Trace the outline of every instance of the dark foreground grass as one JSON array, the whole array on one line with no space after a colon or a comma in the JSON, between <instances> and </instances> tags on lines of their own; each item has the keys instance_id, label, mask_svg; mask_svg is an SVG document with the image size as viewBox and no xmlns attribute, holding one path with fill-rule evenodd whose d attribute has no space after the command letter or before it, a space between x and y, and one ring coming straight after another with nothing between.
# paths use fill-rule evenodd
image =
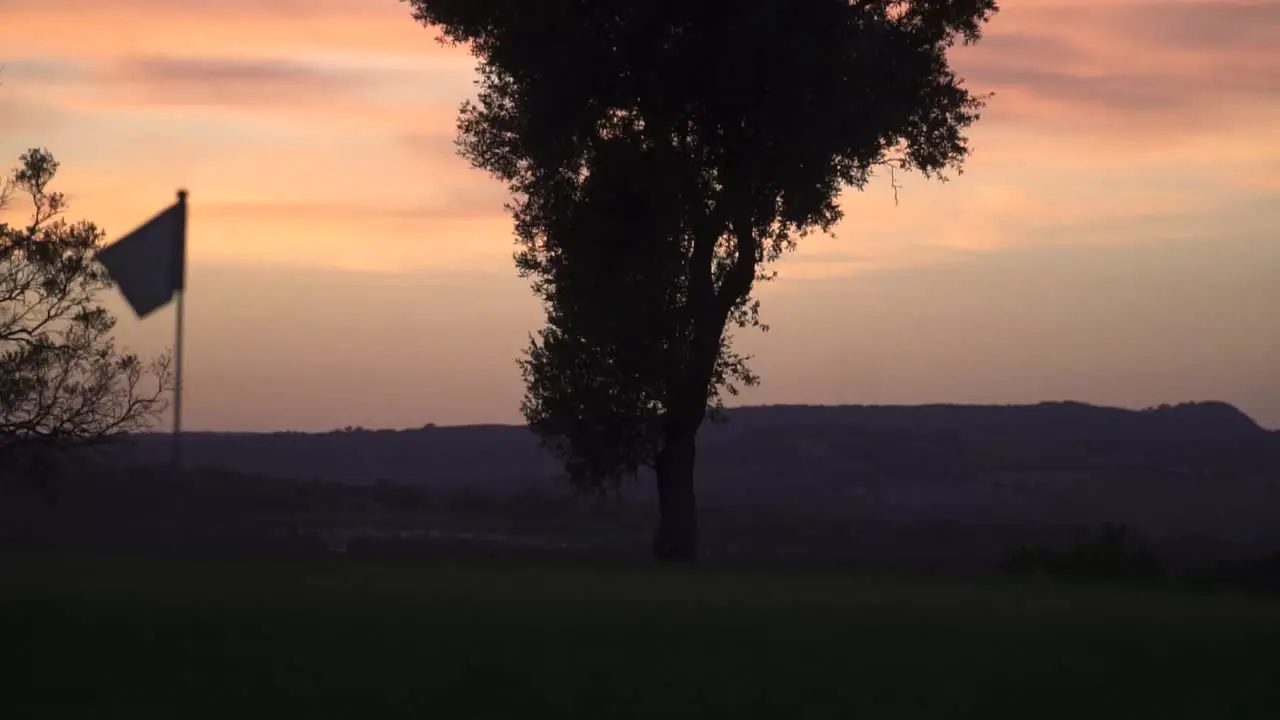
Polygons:
<instances>
[{"instance_id":1,"label":"dark foreground grass","mask_svg":"<svg viewBox=\"0 0 1280 720\"><path fill-rule=\"evenodd\" d=\"M985 581L933 580L555 564L378 561L349 558L210 559L0 554L0 673L0 718L74 717L625 718L679 717L794 718L1280 718L1280 607L1261 600Z\"/></svg>"}]
</instances>

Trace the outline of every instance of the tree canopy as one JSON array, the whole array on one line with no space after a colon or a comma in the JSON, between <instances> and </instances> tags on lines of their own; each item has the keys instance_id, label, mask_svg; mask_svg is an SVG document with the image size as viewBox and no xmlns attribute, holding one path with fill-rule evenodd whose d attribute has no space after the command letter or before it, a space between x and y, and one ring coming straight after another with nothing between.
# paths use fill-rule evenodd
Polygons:
<instances>
[{"instance_id":1,"label":"tree canopy","mask_svg":"<svg viewBox=\"0 0 1280 720\"><path fill-rule=\"evenodd\" d=\"M691 558L696 551L693 472L697 429L724 396L758 381L732 343L732 329L762 326L752 289L773 275L768 266L811 231L830 231L841 218L840 191L865 186L878 168L895 167L938 178L959 170L969 151L965 131L978 118L984 99L970 92L949 66L948 50L958 42L975 42L996 8L995 0L733 0L409 0L419 21L439 29L444 41L467 45L479 61L479 98L462 106L458 128L461 154L508 185L517 238L516 265L545 303L547 320L520 363L527 389L522 409L531 426L562 458L578 485L598 489L647 465L656 468L662 513L654 550L661 557Z\"/></svg>"},{"instance_id":2,"label":"tree canopy","mask_svg":"<svg viewBox=\"0 0 1280 720\"><path fill-rule=\"evenodd\" d=\"M8 178L0 195L0 206L14 211L19 200L31 204L27 224L15 226L0 221L0 466L11 471L16 463L49 458L48 450L63 451L104 442L122 434L144 429L166 408L165 395L172 387L168 353L149 360L119 349L112 338L116 320L98 299L113 284L93 257L103 240L103 232L91 222L68 222L62 217L67 207L65 196L50 187L60 165L47 150L35 149L22 155L19 166Z\"/></svg>"}]
</instances>

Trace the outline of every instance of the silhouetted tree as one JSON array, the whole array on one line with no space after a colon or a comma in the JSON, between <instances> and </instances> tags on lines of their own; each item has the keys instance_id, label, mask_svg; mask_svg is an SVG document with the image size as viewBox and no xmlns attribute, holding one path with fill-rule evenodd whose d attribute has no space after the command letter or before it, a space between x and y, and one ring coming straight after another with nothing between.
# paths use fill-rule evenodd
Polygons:
<instances>
[{"instance_id":1,"label":"silhouetted tree","mask_svg":"<svg viewBox=\"0 0 1280 720\"><path fill-rule=\"evenodd\" d=\"M23 227L0 222L0 472L12 472L18 463L40 475L48 472L51 459L66 449L99 443L127 432L143 429L165 408L164 394L172 387L168 353L148 361L117 349L112 334L116 319L99 303L98 294L113 287L104 270L93 258L104 234L90 222L69 223L60 218L67 206L63 194L49 189L60 165L48 151L36 148L20 156L20 165L8 178L0 205L11 204L24 197L32 203L29 222Z\"/></svg>"},{"instance_id":2,"label":"silhouetted tree","mask_svg":"<svg viewBox=\"0 0 1280 720\"><path fill-rule=\"evenodd\" d=\"M562 457L578 485L598 489L649 464L657 472L661 514L653 552L664 559L691 559L696 555L695 436L723 395L758 381L731 345L731 328L761 327L752 287L772 276L766 267L811 230L829 231L842 216L837 199L843 186L864 187L878 166L915 170L934 177L959 168L968 151L964 130L978 118L983 100L970 93L950 69L946 51L958 41L973 42L996 9L994 0L410 0L417 20L442 31L442 41L467 44L480 62L479 101L462 106L458 141L462 155L508 184L518 240L517 266L546 304L547 325L531 343L521 367L528 388L522 409L533 430Z\"/></svg>"}]
</instances>

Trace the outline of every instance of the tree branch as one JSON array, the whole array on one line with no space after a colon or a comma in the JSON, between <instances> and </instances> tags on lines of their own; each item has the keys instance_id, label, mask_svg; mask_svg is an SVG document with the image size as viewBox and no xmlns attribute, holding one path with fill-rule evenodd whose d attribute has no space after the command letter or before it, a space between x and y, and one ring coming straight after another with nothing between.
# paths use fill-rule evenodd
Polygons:
<instances>
[{"instance_id":1,"label":"tree branch","mask_svg":"<svg viewBox=\"0 0 1280 720\"><path fill-rule=\"evenodd\" d=\"M31 197L33 208L31 223L22 229L0 224L0 449L6 457L12 450L28 446L61 449L99 446L125 433L145 429L168 407L165 399L174 386L168 352L147 362L116 348L112 335L116 320L98 303L98 295L112 285L103 271L94 264L92 256L103 236L91 223L68 224L56 219L66 207L62 194L48 191L58 165L47 151L35 150L22 155L23 167L13 174L13 187Z\"/></svg>"}]
</instances>

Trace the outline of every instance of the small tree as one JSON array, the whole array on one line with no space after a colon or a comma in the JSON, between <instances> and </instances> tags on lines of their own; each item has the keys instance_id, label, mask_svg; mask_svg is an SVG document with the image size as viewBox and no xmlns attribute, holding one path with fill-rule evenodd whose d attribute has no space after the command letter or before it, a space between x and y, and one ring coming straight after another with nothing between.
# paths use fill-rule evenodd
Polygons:
<instances>
[{"instance_id":1,"label":"small tree","mask_svg":"<svg viewBox=\"0 0 1280 720\"><path fill-rule=\"evenodd\" d=\"M996 9L996 0L409 0L419 21L439 28L445 41L469 44L480 63L479 99L462 107L459 143L462 154L509 185L519 247L516 264L546 305L547 321L521 365L527 387L523 410L533 430L562 457L579 486L600 489L648 464L656 469L661 514L653 551L662 559L691 559L696 555L695 442L699 428L724 395L758 380L731 346L731 328L761 327L753 288L773 276L767 267L811 230L828 231L841 219L838 195L845 186L864 187L878 166L913 169L932 177L958 168L968 152L965 129L978 118L983 101L966 90L949 66L947 52L957 41L974 42Z\"/></svg>"},{"instance_id":2,"label":"small tree","mask_svg":"<svg viewBox=\"0 0 1280 720\"><path fill-rule=\"evenodd\" d=\"M166 409L165 395L173 386L168 352L150 360L117 349L112 334L116 319L99 303L99 295L113 286L103 268L93 259L104 234L90 222L69 223L62 218L67 203L63 194L49 189L60 165L47 150L35 149L21 155L19 167L7 178L0 205L24 198L32 203L29 221L24 227L0 223L0 471L12 472L20 464L37 463L36 470L47 470L53 453L100 444L125 433L144 429Z\"/></svg>"}]
</instances>

